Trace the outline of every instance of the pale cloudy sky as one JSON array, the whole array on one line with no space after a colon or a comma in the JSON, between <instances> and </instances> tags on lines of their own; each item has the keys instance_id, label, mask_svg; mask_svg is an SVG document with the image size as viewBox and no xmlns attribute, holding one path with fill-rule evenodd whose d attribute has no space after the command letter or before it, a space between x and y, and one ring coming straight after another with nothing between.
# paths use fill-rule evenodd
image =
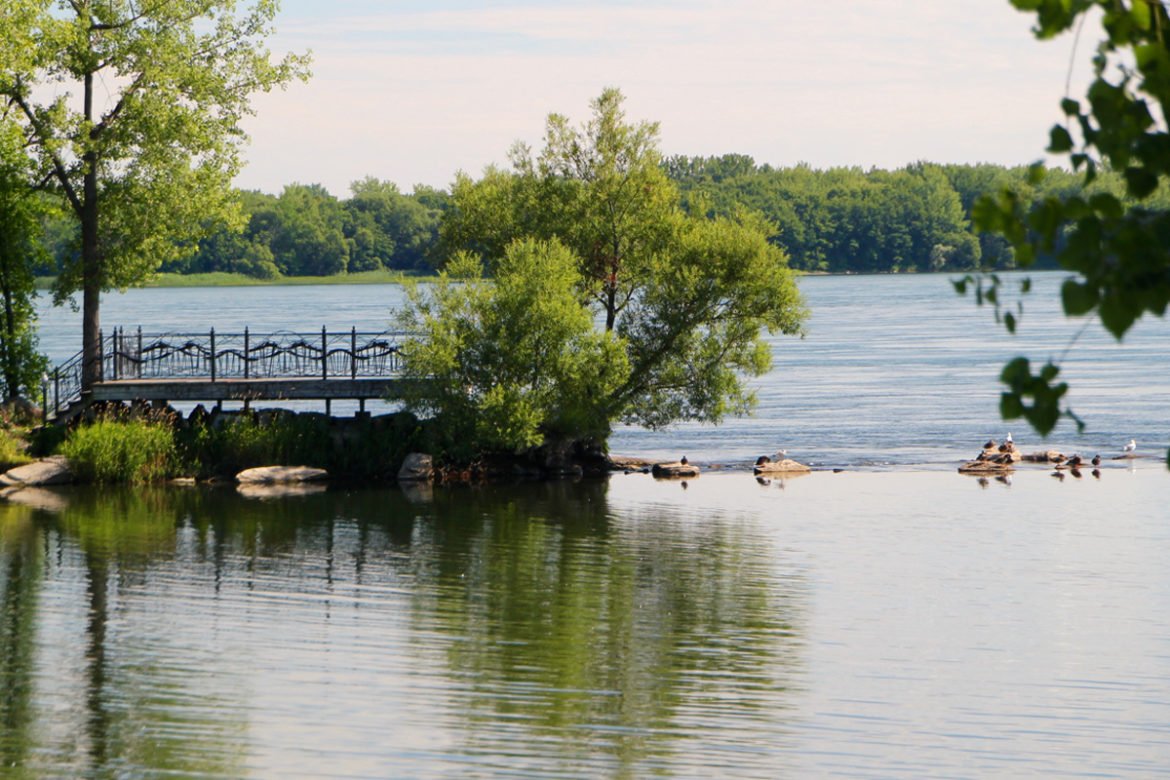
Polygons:
<instances>
[{"instance_id":1,"label":"pale cloudy sky","mask_svg":"<svg viewBox=\"0 0 1170 780\"><path fill-rule=\"evenodd\" d=\"M407 192L417 183L446 187L460 168L477 176L488 163L502 163L515 139L539 145L546 114L559 111L580 122L588 115L588 102L608 85L622 89L630 118L659 120L665 154L750 153L759 163L897 167L916 160L1018 164L1040 158L1069 74L1072 35L1040 43L1030 33L1031 17L1016 11L1004 0L507 0L284 0L273 49L314 52L313 79L256 99L248 167L236 184L276 193L288 182L321 183L337 196L347 196L350 182L368 175L397 182ZM1082 93L1096 31L1089 27L1076 58L1073 95Z\"/></svg>"}]
</instances>

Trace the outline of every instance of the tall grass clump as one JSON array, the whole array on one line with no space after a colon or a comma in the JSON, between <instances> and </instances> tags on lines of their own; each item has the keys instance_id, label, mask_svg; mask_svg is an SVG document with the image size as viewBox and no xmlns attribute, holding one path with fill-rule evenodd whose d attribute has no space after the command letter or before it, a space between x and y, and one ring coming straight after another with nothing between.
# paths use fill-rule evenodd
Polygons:
<instances>
[{"instance_id":1,"label":"tall grass clump","mask_svg":"<svg viewBox=\"0 0 1170 780\"><path fill-rule=\"evenodd\" d=\"M277 415L243 415L219 425L212 425L202 422L181 433L179 443L180 459L189 471L200 476L228 475L250 467L278 464L290 464L329 467L332 446L327 418L277 413Z\"/></svg>"},{"instance_id":2,"label":"tall grass clump","mask_svg":"<svg viewBox=\"0 0 1170 780\"><path fill-rule=\"evenodd\" d=\"M25 453L23 443L13 433L0 427L0 471L29 462L31 458Z\"/></svg>"},{"instance_id":3,"label":"tall grass clump","mask_svg":"<svg viewBox=\"0 0 1170 780\"><path fill-rule=\"evenodd\" d=\"M162 479L170 475L176 452L173 429L168 425L158 421L136 420L121 421L101 419L73 431L61 446L61 453L66 456L80 477L100 483L129 483L138 484Z\"/></svg>"}]
</instances>

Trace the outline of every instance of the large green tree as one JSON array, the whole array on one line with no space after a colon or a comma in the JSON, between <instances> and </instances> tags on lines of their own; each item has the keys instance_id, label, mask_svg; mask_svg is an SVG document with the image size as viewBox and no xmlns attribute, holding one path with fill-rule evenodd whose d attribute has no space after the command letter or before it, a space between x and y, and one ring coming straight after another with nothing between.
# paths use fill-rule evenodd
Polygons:
<instances>
[{"instance_id":1,"label":"large green tree","mask_svg":"<svg viewBox=\"0 0 1170 780\"><path fill-rule=\"evenodd\" d=\"M274 62L264 44L278 9L278 0L256 0L250 8L240 10L235 0L6 0L1 21L0 90L14 119L20 122L38 163L41 181L55 183L78 221L80 249L75 262L61 270L57 292L60 298L81 291L83 315L83 387L90 387L100 374L100 298L103 290L135 284L168 259L190 250L218 219L232 224L240 219L228 184L241 166L240 147L246 137L239 123L250 111L251 96L307 74L305 57L291 55Z\"/></svg>"},{"instance_id":2,"label":"large green tree","mask_svg":"<svg viewBox=\"0 0 1170 780\"><path fill-rule=\"evenodd\" d=\"M592 103L592 117L578 128L558 113L548 116L544 149L538 154L519 144L511 152L512 171L490 168L478 182L464 175L457 177L441 228L443 244L481 254L492 268L513 241L526 238L560 242L577 260L577 296L604 332L613 334L624 349L628 375L592 402L601 418L658 427L685 420L716 422L726 415L748 412L755 401L745 378L768 371L772 356L762 332L799 333L806 312L783 252L767 240L774 229L753 213L710 218L704 209L688 214L681 209L678 188L666 177L658 147L658 127L654 123L626 121L621 92L608 88Z\"/></svg>"},{"instance_id":3,"label":"large green tree","mask_svg":"<svg viewBox=\"0 0 1170 780\"><path fill-rule=\"evenodd\" d=\"M1097 17L1103 33L1093 56L1094 77L1083 101L1067 97L1060 103L1067 120L1051 128L1048 152L1066 156L1085 187L1071 192L1055 192L1030 203L1013 189L983 200L975 207L979 226L1002 233L1013 245L1019 265L1026 268L1042 255L1053 255L1060 267L1075 274L1061 287L1062 304L1066 315L1093 315L1118 340L1145 314L1164 316L1170 297L1170 214L1157 194L1170 178L1170 137L1165 124L1170 112L1170 16L1162 0L1011 0L1016 8L1036 14L1036 36L1047 40ZM1002 395L1001 410L1005 419L1023 417L1041 434L1052 430L1063 415L1076 419L1065 403L1067 384L1059 381L1059 366L1049 361L1034 374L1026 356L1007 364L1001 378L1008 388ZM1124 179L1124 193L1090 188L1104 170L1118 171ZM980 288L981 300L1000 301L1000 280L992 277L989 289ZM1010 330L1018 323L1010 310L1003 317ZM1042 182L1043 170L1036 168L1035 182Z\"/></svg>"},{"instance_id":4,"label":"large green tree","mask_svg":"<svg viewBox=\"0 0 1170 780\"><path fill-rule=\"evenodd\" d=\"M46 366L46 360L37 350L34 268L47 253L39 238L45 203L31 188L28 179L28 160L22 152L22 139L17 128L6 120L0 120L0 398L7 401L23 394L35 396L41 374Z\"/></svg>"}]
</instances>

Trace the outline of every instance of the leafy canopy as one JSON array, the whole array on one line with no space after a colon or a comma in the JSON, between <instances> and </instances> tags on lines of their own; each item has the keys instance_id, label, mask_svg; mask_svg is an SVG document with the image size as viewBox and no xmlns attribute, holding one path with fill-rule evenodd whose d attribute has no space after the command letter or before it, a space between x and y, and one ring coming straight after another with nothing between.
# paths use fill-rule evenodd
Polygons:
<instances>
[{"instance_id":1,"label":"leafy canopy","mask_svg":"<svg viewBox=\"0 0 1170 780\"><path fill-rule=\"evenodd\" d=\"M468 457L478 451L520 451L540 446L548 435L604 438L608 421L598 415L595 398L607 396L628 374L628 365L616 336L594 330L589 311L578 302L579 279L576 259L560 242L521 239L508 246L494 266L494 280L484 279L480 259L464 252L455 257L433 285L410 284L407 289L409 304L399 318L405 328L417 334L404 344L407 408L425 415L438 415L443 448L454 457Z\"/></svg>"},{"instance_id":2,"label":"leafy canopy","mask_svg":"<svg viewBox=\"0 0 1170 780\"><path fill-rule=\"evenodd\" d=\"M1107 191L1087 191L1049 196L1030 204L1017 192L1009 189L977 203L974 216L980 229L999 232L1013 245L1020 267L1030 267L1042 254L1055 257L1060 267L1076 274L1062 285L1062 306L1067 315L1094 315L1119 341L1144 314L1164 316L1170 297L1170 212L1151 206L1156 189L1170 178L1170 136L1164 122L1170 114L1170 16L1161 0L1011 0L1016 8L1036 14L1035 36L1045 40L1080 25L1095 9L1103 34L1093 57L1094 77L1083 101L1067 97L1060 102L1067 121L1051 128L1048 152L1066 156L1087 189L1103 171L1119 171L1124 178L1126 199ZM1063 416L1082 424L1063 402L1068 385L1057 381L1060 367L1049 361L1034 374L1027 360L1021 357L1006 365L1002 378L1009 388L1002 396L1001 410L1006 419L1022 416L1039 432L1047 435ZM961 292L974 281L981 300L988 299L999 309L1000 278L992 276L987 291L982 280L966 279L956 283ZM1003 319L1010 331L1018 324L1010 311ZM1037 180L1043 169L1035 167Z\"/></svg>"},{"instance_id":3,"label":"leafy canopy","mask_svg":"<svg viewBox=\"0 0 1170 780\"><path fill-rule=\"evenodd\" d=\"M35 165L34 184L53 184L79 222L79 251L58 277L57 298L83 291L83 344L86 354L84 384L89 387L98 375L100 291L138 283L163 262L191 252L200 238L217 223L239 224L239 215L228 184L241 166L239 150L246 137L239 123L251 112L250 96L307 76L307 58L293 54L273 62L264 43L278 9L278 0L257 0L247 9L234 0L6 0L0 15L0 89L9 119L20 124Z\"/></svg>"},{"instance_id":4,"label":"leafy canopy","mask_svg":"<svg viewBox=\"0 0 1170 780\"><path fill-rule=\"evenodd\" d=\"M512 171L490 167L478 182L463 174L456 178L439 233L449 255L464 250L483 256L494 274L507 247L520 238L559 243L571 253L576 262L575 298L604 332L613 334L624 355L623 380L590 398L595 410L589 418L626 422L658 427L685 420L717 422L726 415L749 412L755 400L744 378L768 371L772 356L761 332L799 333L806 313L784 253L767 240L775 230L759 215L740 213L714 218L681 210L679 192L663 171L656 123L626 121L620 91L608 88L592 103L592 117L578 128L558 113L547 117L544 149L537 155L521 144L511 150Z\"/></svg>"}]
</instances>

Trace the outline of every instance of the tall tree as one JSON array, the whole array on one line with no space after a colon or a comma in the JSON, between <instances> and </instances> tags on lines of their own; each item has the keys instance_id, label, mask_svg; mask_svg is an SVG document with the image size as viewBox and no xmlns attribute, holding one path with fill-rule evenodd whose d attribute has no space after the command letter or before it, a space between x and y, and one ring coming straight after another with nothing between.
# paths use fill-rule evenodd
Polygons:
<instances>
[{"instance_id":1,"label":"tall tree","mask_svg":"<svg viewBox=\"0 0 1170 780\"><path fill-rule=\"evenodd\" d=\"M34 268L47 253L39 239L45 201L32 190L28 181L28 161L23 152L21 137L15 125L0 119L0 397L7 401L23 394L34 394L47 361L37 350Z\"/></svg>"},{"instance_id":2,"label":"tall tree","mask_svg":"<svg viewBox=\"0 0 1170 780\"><path fill-rule=\"evenodd\" d=\"M1012 189L978 203L975 212L981 228L999 231L1013 244L1020 267L1028 267L1042 254L1052 254L1061 267L1076 274L1065 282L1061 291L1063 309L1068 316L1093 315L1118 340L1145 314L1164 316L1170 297L1170 211L1158 205L1157 191L1170 180L1170 136L1164 123L1170 114L1170 14L1162 0L1010 0L1016 8L1037 14L1036 37L1046 40L1080 25L1095 9L1104 33L1093 57L1094 76L1084 102L1067 97L1060 103L1067 120L1050 131L1048 152L1067 156L1084 189L1052 193L1030 203ZM1068 386L1058 380L1060 367L1050 361L1034 375L1027 357L1019 357L1006 365L1001 378L1008 389L1002 394L1001 411L1005 419L1023 417L1041 434L1050 432L1063 415L1076 419L1063 400ZM1111 169L1123 175L1128 202L1106 189L1088 190L1102 171ZM992 278L989 293L998 310L1000 279ZM1012 311L1002 315L1010 331L1018 324ZM1041 184L1044 170L1037 167L1033 181ZM958 282L961 292L971 280Z\"/></svg>"},{"instance_id":3,"label":"tall tree","mask_svg":"<svg viewBox=\"0 0 1170 780\"><path fill-rule=\"evenodd\" d=\"M578 263L578 295L604 330L620 339L630 368L624 381L594 399L600 417L657 427L684 420L716 422L727 414L747 412L755 401L743 377L762 373L770 367L771 353L761 337L762 331L799 333L805 311L783 252L767 241L774 229L758 216L742 214L710 219L705 209L687 215L680 207L680 193L662 170L655 123L626 121L621 92L608 88L592 104L592 116L581 127L573 127L565 117L554 113L547 120L544 150L537 156L520 144L512 149L513 172L490 169L478 183L463 175L457 178L441 230L446 246L479 252L494 264L513 241L526 238L558 242L571 250Z\"/></svg>"},{"instance_id":4,"label":"tall tree","mask_svg":"<svg viewBox=\"0 0 1170 780\"><path fill-rule=\"evenodd\" d=\"M57 184L80 225L80 251L77 261L62 270L56 292L60 299L80 290L83 310L83 387L90 388L100 375L100 298L102 291L139 282L162 262L190 249L217 217L232 224L240 219L228 185L240 167L241 119L250 112L250 96L307 76L307 57L291 55L274 62L264 44L279 6L277 0L256 0L253 6L238 13L236 0L13 0L5 10L4 54L0 55L0 90L35 152L43 181Z\"/></svg>"}]
</instances>

